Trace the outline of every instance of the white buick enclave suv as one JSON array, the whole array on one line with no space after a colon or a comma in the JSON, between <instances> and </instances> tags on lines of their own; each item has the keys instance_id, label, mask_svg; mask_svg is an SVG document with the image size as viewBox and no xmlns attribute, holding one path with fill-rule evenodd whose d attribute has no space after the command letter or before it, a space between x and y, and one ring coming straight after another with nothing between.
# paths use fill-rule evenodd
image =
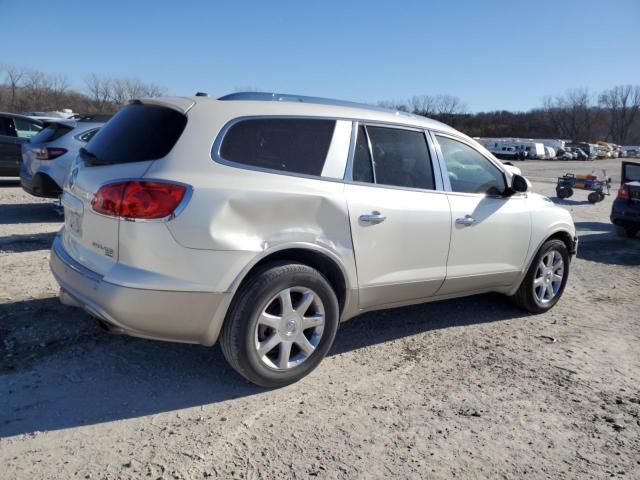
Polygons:
<instances>
[{"instance_id":1,"label":"white buick enclave suv","mask_svg":"<svg viewBox=\"0 0 640 480\"><path fill-rule=\"evenodd\" d=\"M529 313L549 310L563 294L577 242L571 216L546 198L529 192L530 184L511 167L502 164L474 140L441 123L405 113L325 99L258 93L239 93L216 99L203 96L136 100L116 114L81 151L64 185L65 225L54 241L50 266L61 287L61 302L83 308L110 330L147 338L213 345L218 339L231 366L253 383L278 387L295 381L312 371L331 348L339 323L366 311L494 291L506 294Z\"/></svg>"}]
</instances>

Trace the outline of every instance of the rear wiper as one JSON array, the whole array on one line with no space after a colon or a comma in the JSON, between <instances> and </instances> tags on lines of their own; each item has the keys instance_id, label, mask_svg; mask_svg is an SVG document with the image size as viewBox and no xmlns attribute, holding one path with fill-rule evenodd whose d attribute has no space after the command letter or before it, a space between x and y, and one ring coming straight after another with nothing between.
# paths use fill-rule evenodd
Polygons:
<instances>
[{"instance_id":1,"label":"rear wiper","mask_svg":"<svg viewBox=\"0 0 640 480\"><path fill-rule=\"evenodd\" d=\"M99 159L94 153L90 152L83 147L79 151L80 157L88 164L93 166L96 165L105 165L109 163Z\"/></svg>"}]
</instances>

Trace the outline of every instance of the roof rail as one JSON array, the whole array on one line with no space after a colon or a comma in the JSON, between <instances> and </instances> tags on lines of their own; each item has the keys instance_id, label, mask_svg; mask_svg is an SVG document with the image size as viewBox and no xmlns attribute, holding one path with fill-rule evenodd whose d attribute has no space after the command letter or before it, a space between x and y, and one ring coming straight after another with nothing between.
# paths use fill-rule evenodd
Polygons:
<instances>
[{"instance_id":1,"label":"roof rail","mask_svg":"<svg viewBox=\"0 0 640 480\"><path fill-rule=\"evenodd\" d=\"M229 100L260 101L293 102L347 107L364 109L389 113L406 115L413 117L414 115L407 112L398 111L378 106L354 102L317 97L290 94L286 94L263 92L238 92L218 97L218 100L226 101Z\"/></svg>"}]
</instances>

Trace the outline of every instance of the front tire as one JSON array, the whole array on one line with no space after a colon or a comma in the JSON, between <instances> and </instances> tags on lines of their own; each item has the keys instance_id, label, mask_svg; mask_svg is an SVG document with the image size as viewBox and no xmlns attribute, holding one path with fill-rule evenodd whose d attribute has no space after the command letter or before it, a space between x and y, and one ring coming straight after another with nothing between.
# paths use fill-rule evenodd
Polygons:
<instances>
[{"instance_id":1,"label":"front tire","mask_svg":"<svg viewBox=\"0 0 640 480\"><path fill-rule=\"evenodd\" d=\"M227 315L221 334L220 343L224 356L233 369L253 383L265 387L280 387L296 382L315 369L333 344L339 321L339 307L335 293L325 277L316 270L306 265L295 263L276 263L258 272L238 291Z\"/></svg>"},{"instance_id":2,"label":"front tire","mask_svg":"<svg viewBox=\"0 0 640 480\"><path fill-rule=\"evenodd\" d=\"M564 291L569 274L570 258L568 250L564 242L555 238L544 243L534 258L517 292L513 295L512 299L515 305L531 313L537 314L546 312L558 302Z\"/></svg>"},{"instance_id":3,"label":"front tire","mask_svg":"<svg viewBox=\"0 0 640 480\"><path fill-rule=\"evenodd\" d=\"M563 199L567 199L570 195L569 189L568 187L560 186L561 187L557 187L556 191L558 198Z\"/></svg>"}]
</instances>

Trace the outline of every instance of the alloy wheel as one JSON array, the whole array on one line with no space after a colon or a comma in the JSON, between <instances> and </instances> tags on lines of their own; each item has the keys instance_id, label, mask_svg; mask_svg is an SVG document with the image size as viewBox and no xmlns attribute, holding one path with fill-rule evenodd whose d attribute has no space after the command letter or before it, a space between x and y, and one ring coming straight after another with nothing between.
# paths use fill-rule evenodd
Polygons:
<instances>
[{"instance_id":1,"label":"alloy wheel","mask_svg":"<svg viewBox=\"0 0 640 480\"><path fill-rule=\"evenodd\" d=\"M270 368L278 370L285 370L293 368L301 364L311 356L319 344L323 334L325 323L325 312L323 303L317 293L306 287L290 287L282 290L270 299L260 314L256 324L254 339L255 348L262 363Z\"/></svg>"},{"instance_id":2,"label":"alloy wheel","mask_svg":"<svg viewBox=\"0 0 640 480\"><path fill-rule=\"evenodd\" d=\"M550 250L542 257L538 265L534 276L533 287L534 294L538 302L543 305L552 301L557 295L561 288L564 275L564 261L562 255L556 250Z\"/></svg>"}]
</instances>

